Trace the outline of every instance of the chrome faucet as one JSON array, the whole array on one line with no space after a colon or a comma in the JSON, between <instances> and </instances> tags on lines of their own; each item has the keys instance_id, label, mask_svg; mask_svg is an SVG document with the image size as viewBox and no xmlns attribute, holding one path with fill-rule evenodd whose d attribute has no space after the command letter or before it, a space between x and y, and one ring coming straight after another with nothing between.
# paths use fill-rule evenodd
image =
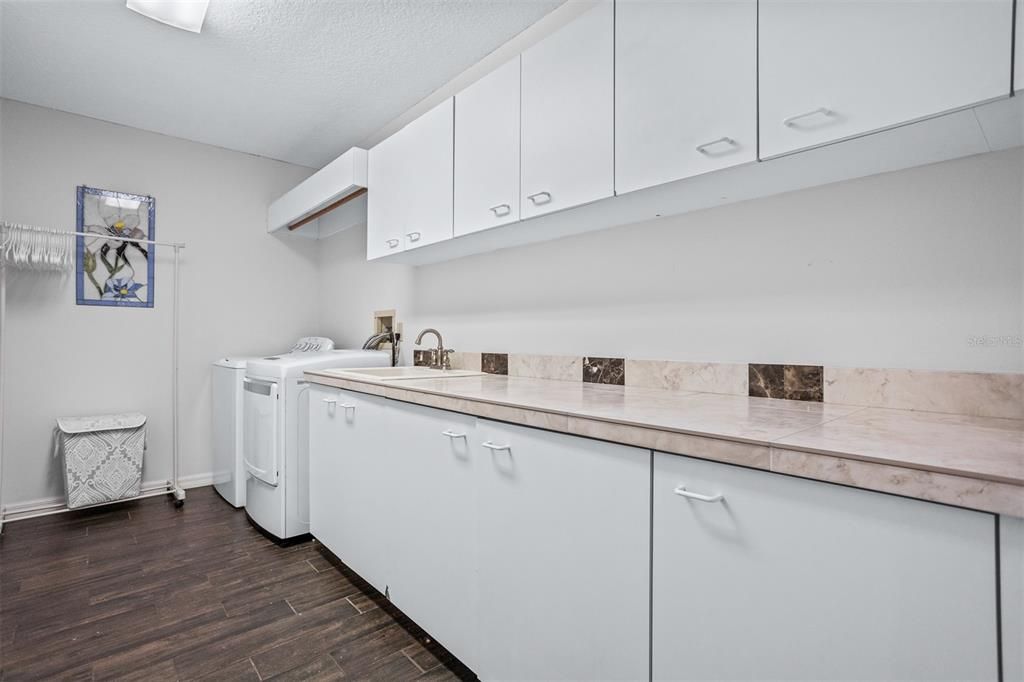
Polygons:
<instances>
[{"instance_id":1,"label":"chrome faucet","mask_svg":"<svg viewBox=\"0 0 1024 682\"><path fill-rule=\"evenodd\" d=\"M433 334L437 339L437 348L430 350L430 368L435 369L450 370L451 366L450 355L455 351L452 349L445 349L441 335L436 329L428 328L420 332L415 341L415 345L419 345L426 334Z\"/></svg>"}]
</instances>

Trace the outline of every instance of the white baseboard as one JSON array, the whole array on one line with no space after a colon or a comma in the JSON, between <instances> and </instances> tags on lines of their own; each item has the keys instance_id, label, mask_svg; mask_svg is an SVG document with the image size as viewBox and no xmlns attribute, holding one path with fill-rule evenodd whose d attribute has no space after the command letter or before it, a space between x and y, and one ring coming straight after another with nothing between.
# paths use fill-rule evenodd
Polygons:
<instances>
[{"instance_id":1,"label":"white baseboard","mask_svg":"<svg viewBox=\"0 0 1024 682\"><path fill-rule=\"evenodd\" d=\"M6 504L0 509L0 521L8 520L13 521L19 518L47 513L58 513L64 510L65 500L64 496L56 496ZM209 472L180 477L178 483L181 488L186 489L208 486L213 484L213 473ZM157 480L155 481L144 481L142 485L142 492L158 490L167 486L167 480Z\"/></svg>"},{"instance_id":2,"label":"white baseboard","mask_svg":"<svg viewBox=\"0 0 1024 682\"><path fill-rule=\"evenodd\" d=\"M179 477L178 483L181 488L188 489L213 485L214 481L214 476L213 472L209 472L205 473Z\"/></svg>"}]
</instances>

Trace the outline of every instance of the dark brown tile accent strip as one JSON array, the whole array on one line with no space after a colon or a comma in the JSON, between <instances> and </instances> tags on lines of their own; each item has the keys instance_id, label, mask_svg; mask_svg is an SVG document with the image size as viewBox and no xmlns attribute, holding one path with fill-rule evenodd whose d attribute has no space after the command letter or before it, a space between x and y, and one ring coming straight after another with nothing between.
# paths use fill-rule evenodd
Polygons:
<instances>
[{"instance_id":1,"label":"dark brown tile accent strip","mask_svg":"<svg viewBox=\"0 0 1024 682\"><path fill-rule=\"evenodd\" d=\"M821 402L823 398L823 368L818 366L762 364L748 364L749 396Z\"/></svg>"},{"instance_id":2,"label":"dark brown tile accent strip","mask_svg":"<svg viewBox=\"0 0 1024 682\"><path fill-rule=\"evenodd\" d=\"M489 374L504 375L508 375L508 354L504 353L481 353L481 371Z\"/></svg>"},{"instance_id":3,"label":"dark brown tile accent strip","mask_svg":"<svg viewBox=\"0 0 1024 682\"><path fill-rule=\"evenodd\" d=\"M625 385L625 360L621 358L583 357L582 382L615 385Z\"/></svg>"},{"instance_id":4,"label":"dark brown tile accent strip","mask_svg":"<svg viewBox=\"0 0 1024 682\"><path fill-rule=\"evenodd\" d=\"M823 402L823 368L819 366L785 365L784 370L785 399L819 402Z\"/></svg>"},{"instance_id":5,"label":"dark brown tile accent strip","mask_svg":"<svg viewBox=\"0 0 1024 682\"><path fill-rule=\"evenodd\" d=\"M749 386L748 395L752 397L784 398L784 365L758 364L748 364L748 380Z\"/></svg>"}]
</instances>

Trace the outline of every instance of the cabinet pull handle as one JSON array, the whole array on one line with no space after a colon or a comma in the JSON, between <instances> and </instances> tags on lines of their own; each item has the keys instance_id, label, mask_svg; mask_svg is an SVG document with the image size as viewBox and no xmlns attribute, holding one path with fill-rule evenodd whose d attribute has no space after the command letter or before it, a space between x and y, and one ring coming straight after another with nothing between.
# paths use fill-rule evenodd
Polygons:
<instances>
[{"instance_id":1,"label":"cabinet pull handle","mask_svg":"<svg viewBox=\"0 0 1024 682\"><path fill-rule=\"evenodd\" d=\"M498 217L503 217L509 215L511 211L511 207L508 203L504 203L489 208L490 211L494 213Z\"/></svg>"},{"instance_id":2,"label":"cabinet pull handle","mask_svg":"<svg viewBox=\"0 0 1024 682\"><path fill-rule=\"evenodd\" d=\"M527 196L527 199L531 201L536 205L539 205L549 203L552 199L552 195L546 191L535 193ZM543 200L540 199L543 197Z\"/></svg>"},{"instance_id":3,"label":"cabinet pull handle","mask_svg":"<svg viewBox=\"0 0 1024 682\"><path fill-rule=\"evenodd\" d=\"M701 144L695 147L696 151L705 155L711 155L709 148L716 145L722 144L726 144L730 146L729 152L730 151L734 150L738 145L734 139L726 136Z\"/></svg>"},{"instance_id":4,"label":"cabinet pull handle","mask_svg":"<svg viewBox=\"0 0 1024 682\"><path fill-rule=\"evenodd\" d=\"M468 434L455 432L450 430L442 431L442 435L451 438L466 438Z\"/></svg>"},{"instance_id":5,"label":"cabinet pull handle","mask_svg":"<svg viewBox=\"0 0 1024 682\"><path fill-rule=\"evenodd\" d=\"M337 400L334 398L323 398L322 400L323 402L328 404L335 405L337 404Z\"/></svg>"},{"instance_id":6,"label":"cabinet pull handle","mask_svg":"<svg viewBox=\"0 0 1024 682\"><path fill-rule=\"evenodd\" d=\"M344 409L347 410L353 410L356 408L356 404L340 403L339 406Z\"/></svg>"},{"instance_id":7,"label":"cabinet pull handle","mask_svg":"<svg viewBox=\"0 0 1024 682\"><path fill-rule=\"evenodd\" d=\"M493 451L511 451L510 445L502 445L496 444L489 440L482 443L482 447L486 448Z\"/></svg>"},{"instance_id":8,"label":"cabinet pull handle","mask_svg":"<svg viewBox=\"0 0 1024 682\"><path fill-rule=\"evenodd\" d=\"M417 231L412 232L406 234L407 238L408 237L410 241L414 242L418 241L421 237L421 233Z\"/></svg>"},{"instance_id":9,"label":"cabinet pull handle","mask_svg":"<svg viewBox=\"0 0 1024 682\"><path fill-rule=\"evenodd\" d=\"M724 495L720 493L711 495L705 495L686 490L684 486L680 485L673 490L675 494L686 498L709 503L719 502L724 500Z\"/></svg>"},{"instance_id":10,"label":"cabinet pull handle","mask_svg":"<svg viewBox=\"0 0 1024 682\"><path fill-rule=\"evenodd\" d=\"M829 117L834 116L834 111L827 107L820 107L813 110L799 114L783 119L782 124L787 127L797 127L798 122L806 118L818 115Z\"/></svg>"},{"instance_id":11,"label":"cabinet pull handle","mask_svg":"<svg viewBox=\"0 0 1024 682\"><path fill-rule=\"evenodd\" d=\"M399 240L397 239L389 239L385 241L387 242L386 243L389 248L394 248L398 246L399 244Z\"/></svg>"}]
</instances>

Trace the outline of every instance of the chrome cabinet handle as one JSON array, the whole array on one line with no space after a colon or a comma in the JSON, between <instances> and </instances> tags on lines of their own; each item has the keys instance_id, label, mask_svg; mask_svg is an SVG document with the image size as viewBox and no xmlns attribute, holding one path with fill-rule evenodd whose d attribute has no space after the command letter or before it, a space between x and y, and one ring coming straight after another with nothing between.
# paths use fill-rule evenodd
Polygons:
<instances>
[{"instance_id":1,"label":"chrome cabinet handle","mask_svg":"<svg viewBox=\"0 0 1024 682\"><path fill-rule=\"evenodd\" d=\"M332 405L336 405L337 403L337 399L333 398L324 398L321 400L325 403Z\"/></svg>"},{"instance_id":2,"label":"chrome cabinet handle","mask_svg":"<svg viewBox=\"0 0 1024 682\"><path fill-rule=\"evenodd\" d=\"M527 196L527 199L531 201L536 205L539 205L549 203L552 199L552 195L546 191L535 193ZM543 200L540 199L543 197Z\"/></svg>"},{"instance_id":3,"label":"chrome cabinet handle","mask_svg":"<svg viewBox=\"0 0 1024 682\"><path fill-rule=\"evenodd\" d=\"M725 153L738 147L737 142L733 139L726 136L699 145L695 147L695 150L700 153L706 155L711 155L709 148L717 145L724 144L729 145L730 149L720 153Z\"/></svg>"},{"instance_id":4,"label":"chrome cabinet handle","mask_svg":"<svg viewBox=\"0 0 1024 682\"><path fill-rule=\"evenodd\" d=\"M502 445L496 444L489 440L482 443L482 447L486 448L493 451L510 451L511 449L510 445Z\"/></svg>"},{"instance_id":5,"label":"chrome cabinet handle","mask_svg":"<svg viewBox=\"0 0 1024 682\"><path fill-rule=\"evenodd\" d=\"M406 234L410 241L414 242L418 241L421 237L421 232L415 231Z\"/></svg>"},{"instance_id":6,"label":"chrome cabinet handle","mask_svg":"<svg viewBox=\"0 0 1024 682\"><path fill-rule=\"evenodd\" d=\"M345 410L349 410L349 409L353 410L357 407L356 406L355 404L341 403L338 405Z\"/></svg>"},{"instance_id":7,"label":"chrome cabinet handle","mask_svg":"<svg viewBox=\"0 0 1024 682\"><path fill-rule=\"evenodd\" d=\"M834 111L827 107L819 107L819 108L783 119L782 124L787 127L797 127L797 123L802 120L813 116L820 115L827 117L830 117L834 115Z\"/></svg>"},{"instance_id":8,"label":"chrome cabinet handle","mask_svg":"<svg viewBox=\"0 0 1024 682\"><path fill-rule=\"evenodd\" d=\"M498 217L503 217L509 215L511 212L511 207L508 203L504 203L488 208Z\"/></svg>"},{"instance_id":9,"label":"chrome cabinet handle","mask_svg":"<svg viewBox=\"0 0 1024 682\"><path fill-rule=\"evenodd\" d=\"M460 433L449 430L442 431L442 435L453 439L458 438L465 438L468 436L464 433Z\"/></svg>"},{"instance_id":10,"label":"chrome cabinet handle","mask_svg":"<svg viewBox=\"0 0 1024 682\"><path fill-rule=\"evenodd\" d=\"M397 247L400 243L398 239L389 239L385 241L387 242L386 243L389 248L393 248Z\"/></svg>"},{"instance_id":11,"label":"chrome cabinet handle","mask_svg":"<svg viewBox=\"0 0 1024 682\"><path fill-rule=\"evenodd\" d=\"M687 491L682 484L674 489L675 494L686 498L709 503L719 502L724 500L724 495L720 493L711 495L706 495L693 492Z\"/></svg>"}]
</instances>

